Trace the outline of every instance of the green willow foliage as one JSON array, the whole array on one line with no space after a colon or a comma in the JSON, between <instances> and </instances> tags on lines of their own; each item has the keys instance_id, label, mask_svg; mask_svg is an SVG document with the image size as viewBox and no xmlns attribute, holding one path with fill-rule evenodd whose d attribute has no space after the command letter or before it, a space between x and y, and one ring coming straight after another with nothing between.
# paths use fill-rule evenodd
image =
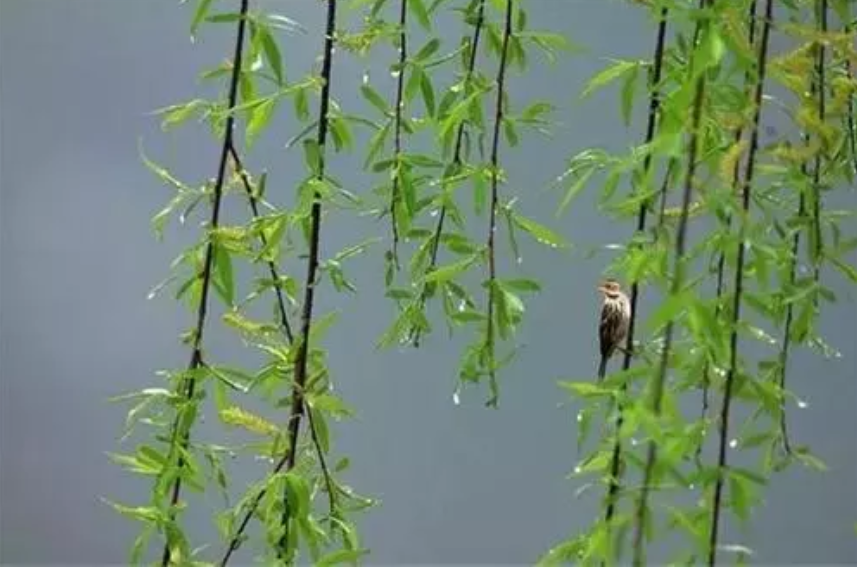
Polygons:
<instances>
[{"instance_id":1,"label":"green willow foliage","mask_svg":"<svg viewBox=\"0 0 857 570\"><path fill-rule=\"evenodd\" d=\"M346 273L348 263L378 240L368 239L325 259L321 254L326 211L372 213L389 225L384 286L398 313L378 345L417 345L434 330L436 299L447 328L471 335L459 365L455 402L466 385L487 383L487 406L499 405L501 368L515 356L515 331L525 312L524 296L540 291L539 281L507 270L517 266L519 233L555 249L568 246L561 234L519 213L517 198L508 195L503 159L527 129L546 132L554 106L548 101L513 102L506 91L526 68L534 48L552 59L570 47L559 34L529 29L525 0L324 0L325 32L319 37L320 65L306 77L289 80L285 58L290 34L307 31L285 15L260 11L251 0L196 0L190 35L214 25L235 29L233 58L201 75L226 89L223 98L190 100L161 110L165 130L194 119L208 125L220 148L215 179L189 184L145 156L144 162L176 195L152 221L159 236L171 219L199 221L200 240L174 259L169 277L150 296L175 282L175 296L193 312L193 327L181 337L190 354L187 368L163 372L164 383L118 398L132 403L125 430L145 424L148 438L131 452L111 457L129 471L151 478L151 501L140 506L111 505L143 526L130 554L133 565L155 559L162 565L226 565L243 545L263 564L354 564L365 554L353 516L374 504L343 482L350 460L334 454L332 424L353 412L334 391L321 342L338 314L316 314L316 295L355 290ZM787 387L789 351L807 345L826 357L837 354L817 333L818 314L836 299L828 285L832 269L857 283L857 271L842 260L857 244L839 225L853 213L826 208L826 195L854 183L857 172L857 135L854 116L857 60L853 17L847 0L654 0L633 3L625 9L648 10L656 25L655 51L649 60L616 61L588 81L583 96L619 83L621 118L631 125L641 82L647 87L645 138L625 155L589 148L573 156L559 180L564 189L558 212L598 180L599 204L606 216L634 221L632 237L606 271L629 282L634 314L622 366L598 384L592 380L560 382L580 403L578 447L585 453L574 473L604 486L603 510L588 529L549 550L540 564L645 563L648 545L677 532L689 539L670 561L714 564L720 551L746 556L746 545L720 543L719 530L727 516L746 523L769 477L796 462L823 470L823 464L788 434L786 408L799 400ZM301 146L306 170L289 204L270 202L268 175L245 168L245 156L290 98L293 117L304 126L286 147ZM388 94L366 74L359 90L371 115L350 114L337 103L337 47L361 56L386 48L393 87ZM212 486L224 497L224 507L213 515L221 547L195 548L183 528L185 513ZM369 192L352 193L337 179L331 151L353 152L356 128L370 130L363 166L378 182ZM255 371L221 364L205 345L205 332L220 320L262 363ZM267 460L268 473L235 497L224 462L242 454ZM195 423L208 410L244 436L238 445L207 443L196 436ZM763 141L763 119L774 112L789 117L798 135ZM462 36L456 44L446 47L434 28L447 13L459 16ZM221 209L245 212L244 224L223 224ZM356 13L362 23L352 31L343 21ZM238 278L242 265L253 271L250 283Z\"/></svg>"}]
</instances>

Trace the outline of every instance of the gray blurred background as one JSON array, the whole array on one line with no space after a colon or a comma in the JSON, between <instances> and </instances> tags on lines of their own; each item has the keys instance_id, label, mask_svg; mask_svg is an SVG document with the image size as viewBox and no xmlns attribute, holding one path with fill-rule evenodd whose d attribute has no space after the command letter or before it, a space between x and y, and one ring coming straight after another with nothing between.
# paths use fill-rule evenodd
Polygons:
<instances>
[{"instance_id":1,"label":"gray blurred background","mask_svg":"<svg viewBox=\"0 0 857 570\"><path fill-rule=\"evenodd\" d=\"M141 164L136 145L192 183L214 175L218 148L202 127L162 134L152 109L218 91L196 81L197 73L231 55L233 26L208 26L192 45L188 29L194 1L180 7L175 0L0 0L0 455L0 563L8 565L123 565L136 527L112 511L99 497L132 503L146 500L148 485L111 464L104 452L118 450L125 408L106 402L110 396L157 384L156 370L183 366L187 357L176 336L190 325L190 315L165 295L148 302L146 292L166 275L169 263L196 229L169 225L164 243L154 240L148 220L171 196ZM393 307L382 297L380 247L348 266L360 296L336 294L327 284L321 290L320 310L341 309L342 317L325 342L338 391L358 410L357 418L335 426L335 454L351 456L350 485L383 503L359 520L372 565L525 565L597 516L597 495L573 496L579 482L565 479L576 461L574 407L554 382L561 378L583 379L593 374L598 299L593 287L609 259L582 255L591 247L628 238L631 223L616 227L594 213L593 191L584 194L561 220L552 215L559 196L544 189L571 154L593 145L620 151L639 140L640 120L629 132L618 122L615 90L581 102L576 95L606 57L649 57L654 29L641 12L623 3L600 0L531 0L531 26L563 32L589 50L550 67L534 54L526 80L516 73L509 78L514 104L545 97L560 106L554 138L546 141L531 133L519 148L502 152L511 179L503 193L520 195L522 212L559 228L577 247L566 254L524 243L520 272L545 280L545 292L531 300L520 335L521 357L501 375L502 391L499 411L484 409L485 392L465 390L460 407L451 402L457 362L468 335L449 338L442 325L421 350L376 351L373 344L393 317ZM791 385L809 405L792 411L793 435L829 464L824 475L797 467L774 478L748 528L729 527L723 541L744 543L755 551L754 564L857 564L857 414L857 303L834 276L843 303L822 318L822 330L844 353L830 362L804 350L794 352ZM247 165L270 168L269 196L286 204L302 166L299 152L283 150L283 142L299 130L285 111L252 151ZM311 33L281 37L289 80L301 78L320 49L323 2L270 0L262 4L300 21ZM370 63L337 52L334 92L345 109L364 112L355 87L369 64L380 89L390 86L385 66L393 55L389 49L374 52ZM328 255L369 235L387 235L385 225L334 213L323 228L323 250ZM232 334L213 326L208 348L220 362L253 362ZM363 194L378 180L355 172L361 157L332 157L331 170ZM266 466L246 460L233 469L238 484L262 475ZM205 516L189 517L196 545L214 536ZM452 17L443 20L443 38L457 39L461 30ZM228 219L241 220L245 207L235 199L226 204ZM195 433L219 437L212 418ZM857 206L853 192L842 205ZM252 562L246 547L238 561ZM218 0L224 10L237 3Z\"/></svg>"}]
</instances>

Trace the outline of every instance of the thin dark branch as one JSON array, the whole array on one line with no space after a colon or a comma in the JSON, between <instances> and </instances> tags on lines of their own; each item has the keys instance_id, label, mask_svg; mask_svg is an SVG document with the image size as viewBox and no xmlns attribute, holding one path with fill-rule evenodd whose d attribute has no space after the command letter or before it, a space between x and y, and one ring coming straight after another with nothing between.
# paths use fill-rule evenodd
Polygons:
<instances>
[{"instance_id":1,"label":"thin dark branch","mask_svg":"<svg viewBox=\"0 0 857 570\"><path fill-rule=\"evenodd\" d=\"M779 355L779 375L778 379L779 391L781 398L779 424L781 441L786 455L791 455L792 449L788 432L787 417L785 406L785 395L788 363L791 344L791 334L794 306L790 302L786 309L786 315L783 328L783 338ZM812 81L811 90L813 97L818 97L818 102L820 114L824 111L823 74L823 57L817 60L816 65L821 65L820 71ZM800 231L795 231L792 244L788 283L794 286L800 247ZM799 195L799 201L797 213L798 219L803 219L806 215L806 193L802 190ZM820 166L817 162L812 175L813 188L817 188L817 182L820 172ZM809 176L808 168L804 163L801 167L801 171L805 178ZM810 134L804 134L803 139L805 147L810 144ZM849 121L854 119L850 113L853 109L849 102ZM854 132L849 133L852 145L854 144ZM857 155L855 155L855 174L857 174ZM850 61L847 59L847 71L850 71ZM822 26L822 21L820 17L817 25Z\"/></svg>"},{"instance_id":2,"label":"thin dark branch","mask_svg":"<svg viewBox=\"0 0 857 570\"><path fill-rule=\"evenodd\" d=\"M512 32L513 0L506 0L505 20L501 52L497 77L497 89L490 161L492 173L491 182L491 196L487 242L489 275L488 286L488 299L486 315L486 344L489 361L489 376L492 394L488 404L496 406L497 400L497 392L495 370L495 338L493 323L495 299L495 289L496 269L495 256L496 214L498 206L499 171L500 167L499 158L500 130L504 115L503 107L505 92L505 82L507 67L508 45Z\"/></svg>"},{"instance_id":3,"label":"thin dark branch","mask_svg":"<svg viewBox=\"0 0 857 570\"><path fill-rule=\"evenodd\" d=\"M301 329L294 368L294 384L287 436L288 444L285 471L290 471L296 463L299 431L301 418L304 413L304 391L306 383L309 348L309 335L312 323L314 295L316 285L319 256L320 233L322 210L321 197L316 191L311 210L309 249L306 280L304 286L304 297L301 316ZM323 62L321 75L323 82L320 101L317 141L319 149L318 179L323 181L325 173L325 152L328 129L328 121L334 40L336 24L336 12L337 0L328 0ZM284 555L287 550L288 524L290 515L286 497L284 493L283 534L281 545Z\"/></svg>"},{"instance_id":4,"label":"thin dark branch","mask_svg":"<svg viewBox=\"0 0 857 570\"><path fill-rule=\"evenodd\" d=\"M822 205L821 188L822 153L820 148L815 157L813 172L813 218L814 242L814 279L817 284L820 278L821 258L823 252L821 222L821 209ZM825 123L826 107L825 62L826 52L824 43L819 41L816 45L816 67L818 118L820 123ZM816 18L818 30L823 34L827 32L827 15L828 9L827 0L816 0Z\"/></svg>"},{"instance_id":5,"label":"thin dark branch","mask_svg":"<svg viewBox=\"0 0 857 570\"><path fill-rule=\"evenodd\" d=\"M315 422L310 412L308 416L312 440L322 473L328 496L330 514L334 516L337 511L335 490L325 456L319 440L315 426ZM241 537L247 525L254 515L260 503L266 492L264 486L246 510L237 531L231 539L221 560L220 566L227 565L231 556L241 543ZM287 312L283 296L282 285L274 262L269 260L268 265L277 298L277 308L284 335L291 346L294 341L288 322ZM258 202L249 179L234 145L229 150L241 178L254 219L259 219ZM281 471L285 463L284 459L271 472L272 477ZM263 248L268 244L264 235L260 233L260 241Z\"/></svg>"},{"instance_id":6,"label":"thin dark branch","mask_svg":"<svg viewBox=\"0 0 857 570\"><path fill-rule=\"evenodd\" d=\"M474 28L470 45L468 64L464 80L465 85L469 83L475 71L477 55L485 19L484 12L485 0L479 0L476 10L476 17L473 24ZM430 260L427 273L436 268L440 241L445 221L447 209L445 202L440 209L435 229L432 238ZM461 165L461 155L463 146L465 123L463 120L457 127L455 146L451 163L455 168ZM421 289L419 297L419 305L421 311L424 307L429 293L429 285L424 284ZM410 336L415 347L419 346L421 331L412 329Z\"/></svg>"},{"instance_id":7,"label":"thin dark branch","mask_svg":"<svg viewBox=\"0 0 857 570\"><path fill-rule=\"evenodd\" d=\"M721 300L724 286L725 264L725 248L721 248L717 264L716 291L715 321L719 320L722 310ZM710 363L706 360L702 375L702 405L699 418L704 421L708 414L709 407ZM757 1L755 0L751 3L749 16L748 45L755 46L755 36ZM732 175L731 188L737 189L740 179L740 160L736 160ZM745 93L749 91L752 79L751 70L746 70L744 78ZM735 145L739 144L743 137L743 127L738 127L735 132L733 139ZM731 214L727 214L724 232L728 234L731 229L732 218ZM697 459L701 455L703 444L702 440L696 450Z\"/></svg>"},{"instance_id":8,"label":"thin dark branch","mask_svg":"<svg viewBox=\"0 0 857 570\"><path fill-rule=\"evenodd\" d=\"M670 294L674 296L680 292L683 285L684 267L684 256L690 204L692 195L699 141L699 132L706 87L705 71L697 71L698 76L696 80L687 157L687 164L681 209L675 244L673 275ZM644 564L644 540L649 492L656 460L657 447L654 441L649 441L641 492L635 515L635 529L633 549L633 562L636 567ZM674 320L670 319L666 325L664 344L657 374L654 379L654 387L652 397L652 408L655 416L660 418L667 369L672 346L674 327ZM709 24L707 19L701 19L697 25L697 32ZM701 0L703 6L711 0ZM694 50L698 43L693 42Z\"/></svg>"},{"instance_id":9,"label":"thin dark branch","mask_svg":"<svg viewBox=\"0 0 857 570\"><path fill-rule=\"evenodd\" d=\"M273 286L277 300L277 307L281 325L284 334L289 344L293 343L293 334L289 322L282 287L278 270L274 261L268 261L267 264L270 276L273 282ZM252 185L244 168L241 160L233 144L229 149L237 171L240 177L248 199L248 203L254 220L259 219L260 215L258 205L258 199L255 194ZM268 241L264 234L260 232L259 239L263 249L267 247Z\"/></svg>"},{"instance_id":10,"label":"thin dark branch","mask_svg":"<svg viewBox=\"0 0 857 570\"><path fill-rule=\"evenodd\" d=\"M399 232L396 208L399 201L399 184L401 164L400 159L402 151L401 131L402 127L402 115L404 104L403 98L407 55L407 0L400 0L399 34L398 38L399 44L399 73L397 79L394 118L394 169L395 175L392 180L390 206L392 238L392 252L394 261L398 267L398 254Z\"/></svg>"},{"instance_id":11,"label":"thin dark branch","mask_svg":"<svg viewBox=\"0 0 857 570\"><path fill-rule=\"evenodd\" d=\"M650 97L645 138L645 145L649 146L655 135L660 105L660 88L669 9L665 7L660 10L659 22L654 53L652 74L650 80ZM614 516L617 496L621 488L621 440L619 435L624 421L621 399L616 401L616 422L614 430L614 443L611 459L609 484L605 502L606 503L604 519L609 526ZM631 284L630 297L631 315L628 328L626 348L622 366L622 370L628 370L631 364L634 347L634 340L638 301L640 293L639 283L635 282ZM647 210L651 207L651 203L643 203L639 208L637 220L636 233L641 235L646 229ZM645 156L643 167L643 179L648 187L651 173L652 156L650 152ZM623 384L621 392L624 397L627 390L627 384Z\"/></svg>"},{"instance_id":12,"label":"thin dark branch","mask_svg":"<svg viewBox=\"0 0 857 570\"><path fill-rule=\"evenodd\" d=\"M202 352L202 343L208 304L208 297L213 269L214 245L210 236L206 247L202 277L201 292L197 312L196 326L194 332L191 358L188 368L188 375L183 381L182 391L186 402L190 402L195 395L196 379L192 374L203 365ZM180 499L182 479L181 474L190 440L190 427L182 428L183 410L179 410L171 430L171 457L178 456L178 467L172 487L170 503L172 508L170 516L175 517L175 511ZM225 125L216 181L214 189L212 210L209 231L216 229L219 223L220 209L229 149L232 142L234 123L234 113L229 113ZM238 85L242 64L242 54L249 0L241 0L240 10L234 52L233 65L228 98L228 109L233 109L237 102ZM170 564L170 548L169 541L165 540L161 561L162 567Z\"/></svg>"},{"instance_id":13,"label":"thin dark branch","mask_svg":"<svg viewBox=\"0 0 857 570\"><path fill-rule=\"evenodd\" d=\"M727 458L730 410L737 368L738 330L742 300L745 256L744 237L749 216L750 196L754 175L756 154L759 143L759 131L767 60L769 33L773 18L773 0L766 0L764 19L762 23L760 43L756 65L757 73L753 105L754 111L742 193L742 216L735 273L730 343L730 361L724 388L719 420L719 437L718 468L716 473L708 547L708 566L716 566L717 542L720 516L722 508L722 497L724 473L727 468Z\"/></svg>"}]
</instances>

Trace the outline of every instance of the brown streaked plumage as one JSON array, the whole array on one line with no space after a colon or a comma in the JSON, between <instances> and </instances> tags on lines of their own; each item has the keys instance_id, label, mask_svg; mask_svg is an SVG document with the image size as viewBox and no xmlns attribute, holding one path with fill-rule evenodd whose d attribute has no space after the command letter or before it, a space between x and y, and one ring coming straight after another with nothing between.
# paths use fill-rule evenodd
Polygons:
<instances>
[{"instance_id":1,"label":"brown streaked plumage","mask_svg":"<svg viewBox=\"0 0 857 570\"><path fill-rule=\"evenodd\" d=\"M619 283L612 279L607 279L600 284L598 289L603 295L603 299L599 327L600 353L601 357L598 374L598 378L602 379L606 372L607 362L624 339L627 333L631 314L630 302L626 294L622 291Z\"/></svg>"}]
</instances>

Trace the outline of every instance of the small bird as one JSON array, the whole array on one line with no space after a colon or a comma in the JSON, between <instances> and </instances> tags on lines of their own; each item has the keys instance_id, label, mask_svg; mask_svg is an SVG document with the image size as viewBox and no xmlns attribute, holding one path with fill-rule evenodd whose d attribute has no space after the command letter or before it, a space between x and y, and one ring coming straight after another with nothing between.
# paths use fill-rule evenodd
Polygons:
<instances>
[{"instance_id":1,"label":"small bird","mask_svg":"<svg viewBox=\"0 0 857 570\"><path fill-rule=\"evenodd\" d=\"M599 285L598 289L603 295L603 300L599 328L600 351L601 355L598 376L599 380L604 378L607 362L624 339L628 331L631 314L630 300L622 290L619 283L612 279L607 279Z\"/></svg>"}]
</instances>

